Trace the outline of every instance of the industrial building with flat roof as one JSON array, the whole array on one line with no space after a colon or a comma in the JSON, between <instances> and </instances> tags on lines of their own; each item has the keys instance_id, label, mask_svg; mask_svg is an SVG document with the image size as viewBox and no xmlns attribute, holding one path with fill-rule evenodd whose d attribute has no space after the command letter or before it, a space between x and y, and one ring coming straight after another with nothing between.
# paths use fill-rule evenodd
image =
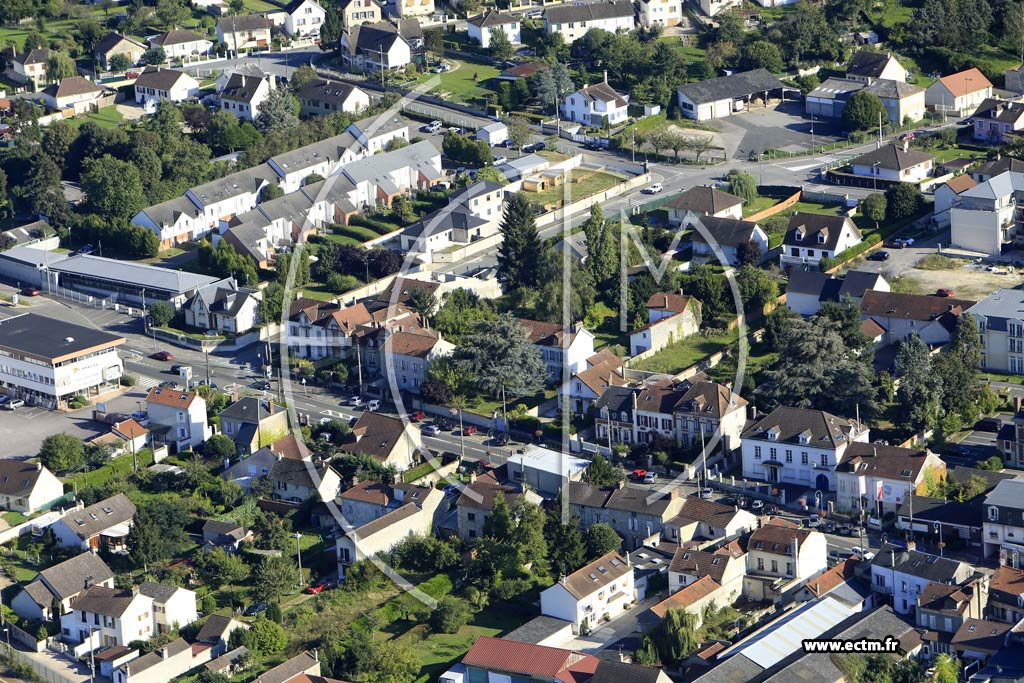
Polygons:
<instances>
[{"instance_id":1,"label":"industrial building with flat roof","mask_svg":"<svg viewBox=\"0 0 1024 683\"><path fill-rule=\"evenodd\" d=\"M6 395L51 408L63 407L72 396L94 397L116 389L123 372L123 365L116 348L126 342L123 337L87 327L32 313L24 313L0 321L0 388Z\"/></svg>"}]
</instances>

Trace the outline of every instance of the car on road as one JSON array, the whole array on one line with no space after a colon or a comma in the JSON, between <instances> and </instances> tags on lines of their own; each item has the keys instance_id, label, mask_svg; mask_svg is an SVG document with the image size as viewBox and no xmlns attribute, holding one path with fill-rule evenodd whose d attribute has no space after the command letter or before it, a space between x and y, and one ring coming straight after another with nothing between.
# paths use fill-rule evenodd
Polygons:
<instances>
[{"instance_id":1,"label":"car on road","mask_svg":"<svg viewBox=\"0 0 1024 683\"><path fill-rule=\"evenodd\" d=\"M411 422L418 422L426 418L425 412L421 410L415 410L409 415Z\"/></svg>"},{"instance_id":2,"label":"car on road","mask_svg":"<svg viewBox=\"0 0 1024 683\"><path fill-rule=\"evenodd\" d=\"M880 250L872 254L868 258L868 260L875 261L885 261L889 260L890 256L888 252L884 250Z\"/></svg>"},{"instance_id":3,"label":"car on road","mask_svg":"<svg viewBox=\"0 0 1024 683\"><path fill-rule=\"evenodd\" d=\"M861 547L857 546L853 546L850 550L850 555L854 557L861 557L865 551Z\"/></svg>"},{"instance_id":4,"label":"car on road","mask_svg":"<svg viewBox=\"0 0 1024 683\"><path fill-rule=\"evenodd\" d=\"M997 417L987 417L980 420L974 424L974 430L984 432L999 433L1003 423L1001 419Z\"/></svg>"},{"instance_id":5,"label":"car on road","mask_svg":"<svg viewBox=\"0 0 1024 683\"><path fill-rule=\"evenodd\" d=\"M471 425L469 425L464 427L462 431L464 436L470 436L475 435L478 431L478 427Z\"/></svg>"},{"instance_id":6,"label":"car on road","mask_svg":"<svg viewBox=\"0 0 1024 683\"><path fill-rule=\"evenodd\" d=\"M164 361L170 361L174 359L173 354L167 351L160 351L155 353L151 354L150 358L157 360Z\"/></svg>"},{"instance_id":7,"label":"car on road","mask_svg":"<svg viewBox=\"0 0 1024 683\"><path fill-rule=\"evenodd\" d=\"M778 507L775 505L767 505L764 509L764 514L771 516L778 515Z\"/></svg>"},{"instance_id":8,"label":"car on road","mask_svg":"<svg viewBox=\"0 0 1024 683\"><path fill-rule=\"evenodd\" d=\"M367 404L367 410L370 412L375 412L379 410L381 404L380 400L376 399L371 399Z\"/></svg>"},{"instance_id":9,"label":"car on road","mask_svg":"<svg viewBox=\"0 0 1024 683\"><path fill-rule=\"evenodd\" d=\"M530 153L546 149L546 143L543 141L536 141L538 142L526 144L522 147L522 151L526 153Z\"/></svg>"},{"instance_id":10,"label":"car on road","mask_svg":"<svg viewBox=\"0 0 1024 683\"><path fill-rule=\"evenodd\" d=\"M543 11L539 10L531 10L525 15L529 18L539 18L543 16Z\"/></svg>"},{"instance_id":11,"label":"car on road","mask_svg":"<svg viewBox=\"0 0 1024 683\"><path fill-rule=\"evenodd\" d=\"M504 432L499 432L493 436L493 444L500 446L506 446L510 441L510 437L508 433Z\"/></svg>"},{"instance_id":12,"label":"car on road","mask_svg":"<svg viewBox=\"0 0 1024 683\"><path fill-rule=\"evenodd\" d=\"M442 122L438 120L435 120L421 127L421 132L434 133L440 130L443 126Z\"/></svg>"},{"instance_id":13,"label":"car on road","mask_svg":"<svg viewBox=\"0 0 1024 683\"><path fill-rule=\"evenodd\" d=\"M763 501L755 499L751 501L750 506L750 510L753 512L759 512L763 511L764 507Z\"/></svg>"},{"instance_id":14,"label":"car on road","mask_svg":"<svg viewBox=\"0 0 1024 683\"><path fill-rule=\"evenodd\" d=\"M705 487L700 489L697 496L703 499L708 499L712 498L713 492L712 488Z\"/></svg>"},{"instance_id":15,"label":"car on road","mask_svg":"<svg viewBox=\"0 0 1024 683\"><path fill-rule=\"evenodd\" d=\"M583 145L583 149L589 151L597 151L601 150L601 146L596 142L592 141L588 141Z\"/></svg>"},{"instance_id":16,"label":"car on road","mask_svg":"<svg viewBox=\"0 0 1024 683\"><path fill-rule=\"evenodd\" d=\"M664 188L661 183L655 183L647 187L642 190L642 194L656 194L662 192Z\"/></svg>"},{"instance_id":17,"label":"car on road","mask_svg":"<svg viewBox=\"0 0 1024 683\"><path fill-rule=\"evenodd\" d=\"M647 472L643 480L645 484L651 484L656 483L657 479L656 473L652 472Z\"/></svg>"},{"instance_id":18,"label":"car on road","mask_svg":"<svg viewBox=\"0 0 1024 683\"><path fill-rule=\"evenodd\" d=\"M819 516L815 514L810 516L806 525L810 528L818 528L821 524L821 520Z\"/></svg>"},{"instance_id":19,"label":"car on road","mask_svg":"<svg viewBox=\"0 0 1024 683\"><path fill-rule=\"evenodd\" d=\"M10 399L2 404L3 409L12 411L25 406L25 402L20 399Z\"/></svg>"},{"instance_id":20,"label":"car on road","mask_svg":"<svg viewBox=\"0 0 1024 683\"><path fill-rule=\"evenodd\" d=\"M173 388L178 387L178 384L174 381L167 380L169 381L164 381L159 383L159 388Z\"/></svg>"},{"instance_id":21,"label":"car on road","mask_svg":"<svg viewBox=\"0 0 1024 683\"><path fill-rule=\"evenodd\" d=\"M264 391L268 391L272 388L269 381L256 381L251 386L255 389Z\"/></svg>"},{"instance_id":22,"label":"car on road","mask_svg":"<svg viewBox=\"0 0 1024 683\"><path fill-rule=\"evenodd\" d=\"M831 533L829 534L835 533L836 529L835 523L831 521L827 521L822 525L822 530L826 533Z\"/></svg>"},{"instance_id":23,"label":"car on road","mask_svg":"<svg viewBox=\"0 0 1024 683\"><path fill-rule=\"evenodd\" d=\"M364 401L360 396L353 396L348 401L351 406L359 407L363 405Z\"/></svg>"},{"instance_id":24,"label":"car on road","mask_svg":"<svg viewBox=\"0 0 1024 683\"><path fill-rule=\"evenodd\" d=\"M503 155L499 156L493 158L492 165L497 166L504 164L508 162L508 157Z\"/></svg>"},{"instance_id":25,"label":"car on road","mask_svg":"<svg viewBox=\"0 0 1024 683\"><path fill-rule=\"evenodd\" d=\"M41 295L41 290L38 288L30 286L26 286L21 288L21 294L24 296L33 297Z\"/></svg>"},{"instance_id":26,"label":"car on road","mask_svg":"<svg viewBox=\"0 0 1024 683\"><path fill-rule=\"evenodd\" d=\"M632 472L632 478L638 481L642 481L647 474L647 471L644 469L634 469Z\"/></svg>"},{"instance_id":27,"label":"car on road","mask_svg":"<svg viewBox=\"0 0 1024 683\"><path fill-rule=\"evenodd\" d=\"M441 429L437 425L432 423L420 425L421 434L428 436L437 436L441 434Z\"/></svg>"},{"instance_id":28,"label":"car on road","mask_svg":"<svg viewBox=\"0 0 1024 683\"><path fill-rule=\"evenodd\" d=\"M837 529L837 534L844 536L852 536L852 526L848 524L841 524Z\"/></svg>"},{"instance_id":29,"label":"car on road","mask_svg":"<svg viewBox=\"0 0 1024 683\"><path fill-rule=\"evenodd\" d=\"M936 296L941 297L955 297L955 291L950 288L940 288L936 290Z\"/></svg>"},{"instance_id":30,"label":"car on road","mask_svg":"<svg viewBox=\"0 0 1024 683\"><path fill-rule=\"evenodd\" d=\"M729 506L735 506L739 504L736 499L732 497L725 497L720 499L719 499L718 503L722 505Z\"/></svg>"},{"instance_id":31,"label":"car on road","mask_svg":"<svg viewBox=\"0 0 1024 683\"><path fill-rule=\"evenodd\" d=\"M899 141L910 141L914 140L916 136L914 132L909 132L904 134L899 137Z\"/></svg>"},{"instance_id":32,"label":"car on road","mask_svg":"<svg viewBox=\"0 0 1024 683\"><path fill-rule=\"evenodd\" d=\"M248 607L243 613L244 616L254 617L266 611L269 607L268 603L262 602L258 602Z\"/></svg>"}]
</instances>

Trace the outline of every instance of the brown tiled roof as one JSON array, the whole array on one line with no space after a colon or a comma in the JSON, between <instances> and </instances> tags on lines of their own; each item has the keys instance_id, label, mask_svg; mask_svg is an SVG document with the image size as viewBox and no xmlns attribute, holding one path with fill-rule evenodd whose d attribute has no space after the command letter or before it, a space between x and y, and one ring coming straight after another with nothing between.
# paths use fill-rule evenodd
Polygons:
<instances>
[{"instance_id":1,"label":"brown tiled roof","mask_svg":"<svg viewBox=\"0 0 1024 683\"><path fill-rule=\"evenodd\" d=\"M850 558L838 564L819 576L808 581L806 585L808 589L814 596L819 598L833 590L847 581L854 576L854 571L860 561L858 558Z\"/></svg>"},{"instance_id":2,"label":"brown tiled roof","mask_svg":"<svg viewBox=\"0 0 1024 683\"><path fill-rule=\"evenodd\" d=\"M559 582L568 592L578 599L582 599L601 589L620 578L632 572L632 567L625 558L616 551L611 551L566 577Z\"/></svg>"},{"instance_id":3,"label":"brown tiled roof","mask_svg":"<svg viewBox=\"0 0 1024 683\"><path fill-rule=\"evenodd\" d=\"M870 339L876 339L886 332L885 328L871 318L867 318L861 322L861 332Z\"/></svg>"},{"instance_id":4,"label":"brown tiled roof","mask_svg":"<svg viewBox=\"0 0 1024 683\"><path fill-rule=\"evenodd\" d=\"M919 321L931 321L946 315L958 316L977 302L969 300L923 295L867 290L863 296L860 309L862 315L885 317Z\"/></svg>"},{"instance_id":5,"label":"brown tiled roof","mask_svg":"<svg viewBox=\"0 0 1024 683\"><path fill-rule=\"evenodd\" d=\"M650 611L663 620L670 609L683 609L708 596L721 587L720 583L710 576L705 575L673 594L663 601L653 606Z\"/></svg>"},{"instance_id":6,"label":"brown tiled roof","mask_svg":"<svg viewBox=\"0 0 1024 683\"><path fill-rule=\"evenodd\" d=\"M311 459L311 452L304 442L297 439L294 434L290 433L273 442L269 448L274 455L280 455L287 460L307 460Z\"/></svg>"},{"instance_id":7,"label":"brown tiled roof","mask_svg":"<svg viewBox=\"0 0 1024 683\"><path fill-rule=\"evenodd\" d=\"M955 97L959 97L980 91L993 86L993 85L978 68L971 68L966 70L940 78L939 80Z\"/></svg>"},{"instance_id":8,"label":"brown tiled roof","mask_svg":"<svg viewBox=\"0 0 1024 683\"><path fill-rule=\"evenodd\" d=\"M552 680L565 670L578 664L591 663L596 670L598 659L592 655L565 649L549 647L481 635L462 659L463 664L483 668L491 671L514 673Z\"/></svg>"},{"instance_id":9,"label":"brown tiled roof","mask_svg":"<svg viewBox=\"0 0 1024 683\"><path fill-rule=\"evenodd\" d=\"M360 416L349 435L341 446L342 450L352 453L366 453L382 463L389 457L399 441L404 438L406 423L401 419L376 412L364 411Z\"/></svg>"},{"instance_id":10,"label":"brown tiled roof","mask_svg":"<svg viewBox=\"0 0 1024 683\"><path fill-rule=\"evenodd\" d=\"M364 540L375 534L385 530L393 524L418 514L422 509L414 503L410 502L351 531L346 535L352 536L359 540Z\"/></svg>"},{"instance_id":11,"label":"brown tiled roof","mask_svg":"<svg viewBox=\"0 0 1024 683\"><path fill-rule=\"evenodd\" d=\"M252 680L252 683L287 683L296 677L311 670L320 672L320 665L318 659L306 651L304 651Z\"/></svg>"},{"instance_id":12,"label":"brown tiled roof","mask_svg":"<svg viewBox=\"0 0 1024 683\"><path fill-rule=\"evenodd\" d=\"M749 402L724 385L714 382L699 380L692 383L675 405L674 410L687 413L698 412L702 415L708 415L713 418L720 418L738 408L742 410Z\"/></svg>"},{"instance_id":13,"label":"brown tiled roof","mask_svg":"<svg viewBox=\"0 0 1024 683\"><path fill-rule=\"evenodd\" d=\"M129 606L135 596L131 590L124 590L94 585L72 600L71 609L100 614L105 616L120 617Z\"/></svg>"},{"instance_id":14,"label":"brown tiled roof","mask_svg":"<svg viewBox=\"0 0 1024 683\"><path fill-rule=\"evenodd\" d=\"M1009 566L1000 566L990 579L990 595L997 591L1005 594L1009 597L1013 597L1024 595L1024 570L1019 569L1015 569Z\"/></svg>"},{"instance_id":15,"label":"brown tiled roof","mask_svg":"<svg viewBox=\"0 0 1024 683\"><path fill-rule=\"evenodd\" d=\"M670 379L665 381L648 384L637 394L635 410L649 412L655 412L668 415L672 413L674 406L680 401L682 393Z\"/></svg>"},{"instance_id":16,"label":"brown tiled roof","mask_svg":"<svg viewBox=\"0 0 1024 683\"><path fill-rule=\"evenodd\" d=\"M154 387L150 389L146 399L147 403L154 403L171 407L187 409L196 398L197 394L194 392L187 392L180 390L175 390L167 388Z\"/></svg>"},{"instance_id":17,"label":"brown tiled roof","mask_svg":"<svg viewBox=\"0 0 1024 683\"><path fill-rule=\"evenodd\" d=\"M695 186L673 197L667 202L666 207L683 210L689 210L699 214L713 215L724 210L743 203L742 199L736 196L717 189L703 186Z\"/></svg>"},{"instance_id":18,"label":"brown tiled roof","mask_svg":"<svg viewBox=\"0 0 1024 683\"><path fill-rule=\"evenodd\" d=\"M331 313L331 317L334 321L344 332L349 333L354 330L356 326L369 323L372 319L364 304L360 303L353 306L344 307Z\"/></svg>"},{"instance_id":19,"label":"brown tiled roof","mask_svg":"<svg viewBox=\"0 0 1024 683\"><path fill-rule=\"evenodd\" d=\"M929 580L918 599L918 607L932 610L951 611L962 613L966 608L971 597L967 594L971 589L964 589L957 585L949 585Z\"/></svg>"},{"instance_id":20,"label":"brown tiled roof","mask_svg":"<svg viewBox=\"0 0 1024 683\"><path fill-rule=\"evenodd\" d=\"M955 646L959 645L964 649L993 653L1003 648L1006 634L1012 629L1013 625L978 619L967 618L951 639L951 643Z\"/></svg>"},{"instance_id":21,"label":"brown tiled roof","mask_svg":"<svg viewBox=\"0 0 1024 683\"><path fill-rule=\"evenodd\" d=\"M411 301L410 293L413 289L424 290L430 293L436 293L441 284L434 282L430 282L408 278L398 277L391 282L388 287L379 293L376 298L376 304L379 306L388 306L392 304L404 304L408 305ZM395 297L393 303L391 297Z\"/></svg>"},{"instance_id":22,"label":"brown tiled roof","mask_svg":"<svg viewBox=\"0 0 1024 683\"><path fill-rule=\"evenodd\" d=\"M601 82L595 84L583 87L577 92L585 98L594 101L612 102L619 107L627 106L626 100L605 82Z\"/></svg>"},{"instance_id":23,"label":"brown tiled roof","mask_svg":"<svg viewBox=\"0 0 1024 683\"><path fill-rule=\"evenodd\" d=\"M411 494L416 493L420 494L419 500L425 498L430 492L430 488L401 483L397 483L393 485L382 482L367 481L358 483L340 494L340 498L350 500L364 502L384 506L388 505L394 501L411 500ZM400 499L396 493L403 490L404 494Z\"/></svg>"},{"instance_id":24,"label":"brown tiled roof","mask_svg":"<svg viewBox=\"0 0 1024 683\"><path fill-rule=\"evenodd\" d=\"M603 362L576 374L576 378L584 384L600 397L608 386L624 386L626 382L621 371L621 361L616 368L615 363Z\"/></svg>"},{"instance_id":25,"label":"brown tiled roof","mask_svg":"<svg viewBox=\"0 0 1024 683\"><path fill-rule=\"evenodd\" d=\"M501 75L508 75L525 78L550 67L546 63L540 62L528 62L505 70Z\"/></svg>"},{"instance_id":26,"label":"brown tiled roof","mask_svg":"<svg viewBox=\"0 0 1024 683\"><path fill-rule=\"evenodd\" d=\"M141 436L147 435L150 431L133 419L128 419L114 424L114 430L118 433L130 439L134 439Z\"/></svg>"},{"instance_id":27,"label":"brown tiled roof","mask_svg":"<svg viewBox=\"0 0 1024 683\"><path fill-rule=\"evenodd\" d=\"M726 569L731 561L739 559L727 554L696 550L681 547L676 550L668 571L681 574L701 576L709 576L721 584Z\"/></svg>"},{"instance_id":28,"label":"brown tiled roof","mask_svg":"<svg viewBox=\"0 0 1024 683\"><path fill-rule=\"evenodd\" d=\"M883 72L889 61L893 58L891 54L862 50L858 50L853 56L847 68L847 74L853 74L868 77L879 77Z\"/></svg>"},{"instance_id":29,"label":"brown tiled roof","mask_svg":"<svg viewBox=\"0 0 1024 683\"><path fill-rule=\"evenodd\" d=\"M623 366L623 360L610 349L606 347L593 355L586 359L588 366L593 367L602 364L610 364L620 370Z\"/></svg>"},{"instance_id":30,"label":"brown tiled roof","mask_svg":"<svg viewBox=\"0 0 1024 683\"><path fill-rule=\"evenodd\" d=\"M42 465L23 461L3 459L0 463L0 494L13 497L27 497L35 487L42 470Z\"/></svg>"},{"instance_id":31,"label":"brown tiled roof","mask_svg":"<svg viewBox=\"0 0 1024 683\"><path fill-rule=\"evenodd\" d=\"M414 333L402 331L393 332L388 338L385 347L385 351L395 354L422 358L426 358L434 348L440 339L436 333L426 330L421 330Z\"/></svg>"},{"instance_id":32,"label":"brown tiled roof","mask_svg":"<svg viewBox=\"0 0 1024 683\"><path fill-rule=\"evenodd\" d=\"M914 449L859 442L852 442L846 450L837 465L837 471L911 482L915 482L926 462L929 454L927 449Z\"/></svg>"},{"instance_id":33,"label":"brown tiled roof","mask_svg":"<svg viewBox=\"0 0 1024 683\"><path fill-rule=\"evenodd\" d=\"M673 520L702 522L717 527L726 527L738 513L736 509L732 506L721 504L710 500L689 496L684 499L682 510Z\"/></svg>"},{"instance_id":34,"label":"brown tiled roof","mask_svg":"<svg viewBox=\"0 0 1024 683\"><path fill-rule=\"evenodd\" d=\"M647 300L646 307L650 309L675 313L680 313L686 310L691 301L691 297L685 296L680 294L665 292L656 292Z\"/></svg>"},{"instance_id":35,"label":"brown tiled roof","mask_svg":"<svg viewBox=\"0 0 1024 683\"><path fill-rule=\"evenodd\" d=\"M796 540L797 550L813 531L809 529L792 528L789 522L785 525L776 523L776 517L752 533L748 542L748 550L766 552L781 555L791 556L793 541Z\"/></svg>"},{"instance_id":36,"label":"brown tiled roof","mask_svg":"<svg viewBox=\"0 0 1024 683\"><path fill-rule=\"evenodd\" d=\"M566 331L566 327L559 323L550 323L520 318L519 321L526 330L531 344L550 347L561 347L563 336Z\"/></svg>"},{"instance_id":37,"label":"brown tiled roof","mask_svg":"<svg viewBox=\"0 0 1024 683\"><path fill-rule=\"evenodd\" d=\"M961 193L977 185L977 183L970 174L961 174L944 184L959 195Z\"/></svg>"},{"instance_id":38,"label":"brown tiled roof","mask_svg":"<svg viewBox=\"0 0 1024 683\"><path fill-rule=\"evenodd\" d=\"M493 510L496 497L500 494L504 495L507 503L511 507L517 498L522 494L517 487L510 485L501 485L492 477L483 476L464 488L456 504L460 507L468 507L487 511Z\"/></svg>"}]
</instances>

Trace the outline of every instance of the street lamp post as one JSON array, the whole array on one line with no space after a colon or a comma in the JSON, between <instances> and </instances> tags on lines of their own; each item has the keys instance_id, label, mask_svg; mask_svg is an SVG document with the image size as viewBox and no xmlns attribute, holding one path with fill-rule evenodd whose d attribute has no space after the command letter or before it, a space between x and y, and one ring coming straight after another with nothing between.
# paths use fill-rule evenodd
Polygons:
<instances>
[{"instance_id":1,"label":"street lamp post","mask_svg":"<svg viewBox=\"0 0 1024 683\"><path fill-rule=\"evenodd\" d=\"M822 492L820 490L816 490L815 493L816 509L820 512L822 509L821 505L821 501L823 496Z\"/></svg>"},{"instance_id":2,"label":"street lamp post","mask_svg":"<svg viewBox=\"0 0 1024 683\"><path fill-rule=\"evenodd\" d=\"M301 588L302 584L302 575L301 552L300 540L303 535L299 532L295 532L294 536L296 540L297 553L298 565L298 584Z\"/></svg>"},{"instance_id":3,"label":"street lamp post","mask_svg":"<svg viewBox=\"0 0 1024 683\"><path fill-rule=\"evenodd\" d=\"M304 376L301 380L301 384L303 388L304 396L308 396L308 391L306 387L307 383L307 381L305 377Z\"/></svg>"},{"instance_id":4,"label":"street lamp post","mask_svg":"<svg viewBox=\"0 0 1024 683\"><path fill-rule=\"evenodd\" d=\"M873 192L877 192L877 167L882 161L877 161L872 164Z\"/></svg>"},{"instance_id":5,"label":"street lamp post","mask_svg":"<svg viewBox=\"0 0 1024 683\"><path fill-rule=\"evenodd\" d=\"M939 534L939 541L938 546L940 554L940 558L944 556L944 543L942 539L942 526L939 521L934 522L934 527L935 531Z\"/></svg>"}]
</instances>

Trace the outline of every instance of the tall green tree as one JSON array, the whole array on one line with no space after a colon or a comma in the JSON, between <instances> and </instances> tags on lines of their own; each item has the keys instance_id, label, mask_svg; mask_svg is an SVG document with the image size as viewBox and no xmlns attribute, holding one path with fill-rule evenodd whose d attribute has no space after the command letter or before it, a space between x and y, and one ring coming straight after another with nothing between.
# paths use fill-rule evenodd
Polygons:
<instances>
[{"instance_id":1,"label":"tall green tree","mask_svg":"<svg viewBox=\"0 0 1024 683\"><path fill-rule=\"evenodd\" d=\"M474 331L456 351L454 356L457 367L482 391L493 397L500 397L503 389L507 397L521 397L535 394L543 388L547 373L546 367L540 355L530 342L527 331L518 320L509 314L505 314L494 320L484 320L477 323Z\"/></svg>"},{"instance_id":2,"label":"tall green tree","mask_svg":"<svg viewBox=\"0 0 1024 683\"><path fill-rule=\"evenodd\" d=\"M696 616L680 608L673 608L668 610L665 617L645 639L652 645L663 665L674 666L681 662L692 654L699 644L698 630L696 626Z\"/></svg>"},{"instance_id":3,"label":"tall green tree","mask_svg":"<svg viewBox=\"0 0 1024 683\"><path fill-rule=\"evenodd\" d=\"M57 82L77 75L77 68L73 59L64 51L51 51L45 66L48 80Z\"/></svg>"},{"instance_id":4,"label":"tall green tree","mask_svg":"<svg viewBox=\"0 0 1024 683\"><path fill-rule=\"evenodd\" d=\"M896 183L888 188L885 192L885 197L887 201L887 215L890 220L898 220L912 216L920 209L922 201L921 193L918 186L910 183Z\"/></svg>"},{"instance_id":5,"label":"tall green tree","mask_svg":"<svg viewBox=\"0 0 1024 683\"><path fill-rule=\"evenodd\" d=\"M515 49L506 32L500 26L498 29L490 31L490 43L489 47L492 58L503 62L512 59L515 55Z\"/></svg>"},{"instance_id":6,"label":"tall green tree","mask_svg":"<svg viewBox=\"0 0 1024 683\"><path fill-rule=\"evenodd\" d=\"M575 89L571 75L564 63L555 63L554 65L537 73L534 79L534 94L545 108L557 106L564 96Z\"/></svg>"},{"instance_id":7,"label":"tall green tree","mask_svg":"<svg viewBox=\"0 0 1024 683\"><path fill-rule=\"evenodd\" d=\"M263 134L280 133L289 133L299 126L297 100L284 88L276 88L271 90L266 99L262 104L256 122L257 127Z\"/></svg>"},{"instance_id":8,"label":"tall green tree","mask_svg":"<svg viewBox=\"0 0 1024 683\"><path fill-rule=\"evenodd\" d=\"M942 400L943 390L941 378L933 371L930 352L927 346L916 333L912 333L908 338L899 344L895 362L895 375L901 382L896 394L898 413L895 423L898 427L907 432L931 429L937 426L942 416Z\"/></svg>"},{"instance_id":9,"label":"tall green tree","mask_svg":"<svg viewBox=\"0 0 1024 683\"><path fill-rule=\"evenodd\" d=\"M504 292L513 292L520 289L535 289L540 283L540 275L538 265L544 263L547 248L538 235L534 215L530 201L524 193L518 192L507 199L499 227L503 239L497 255L499 277L503 279L502 287Z\"/></svg>"},{"instance_id":10,"label":"tall green tree","mask_svg":"<svg viewBox=\"0 0 1024 683\"><path fill-rule=\"evenodd\" d=\"M580 519L577 515L570 513L566 524L561 523L562 507L560 494L553 505L548 509L544 529L544 535L548 545L548 560L552 571L562 575L567 575L585 565L586 548L579 528Z\"/></svg>"},{"instance_id":11,"label":"tall green tree","mask_svg":"<svg viewBox=\"0 0 1024 683\"><path fill-rule=\"evenodd\" d=\"M56 474L60 475L81 467L85 461L84 449L82 441L66 433L58 433L46 437L42 442L39 453L39 457L42 464Z\"/></svg>"},{"instance_id":12,"label":"tall green tree","mask_svg":"<svg viewBox=\"0 0 1024 683\"><path fill-rule=\"evenodd\" d=\"M605 523L599 523L590 526L587 530L585 536L585 541L587 552L587 560L592 561L614 550L620 550L622 543L622 539L614 529L609 525Z\"/></svg>"},{"instance_id":13,"label":"tall green tree","mask_svg":"<svg viewBox=\"0 0 1024 683\"><path fill-rule=\"evenodd\" d=\"M278 601L288 588L296 583L298 575L296 566L289 558L282 556L265 556L260 561L253 574L254 593L258 599L270 602Z\"/></svg>"},{"instance_id":14,"label":"tall green tree","mask_svg":"<svg viewBox=\"0 0 1024 683\"><path fill-rule=\"evenodd\" d=\"M758 197L757 182L755 177L748 172L737 170L732 170L727 176L729 193L741 198L748 204L754 202Z\"/></svg>"},{"instance_id":15,"label":"tall green tree","mask_svg":"<svg viewBox=\"0 0 1024 683\"><path fill-rule=\"evenodd\" d=\"M339 6L334 3L329 3L325 8L326 12L325 17L320 30L320 37L321 45L325 45L332 52L337 51L340 46L340 38L344 27L343 26Z\"/></svg>"},{"instance_id":16,"label":"tall green tree","mask_svg":"<svg viewBox=\"0 0 1024 683\"><path fill-rule=\"evenodd\" d=\"M602 455L598 453L593 458L586 472L585 478L587 482L596 486L606 486L616 484L623 479L623 474L620 468L613 464Z\"/></svg>"},{"instance_id":17,"label":"tall green tree","mask_svg":"<svg viewBox=\"0 0 1024 683\"><path fill-rule=\"evenodd\" d=\"M590 216L582 227L587 243L587 257L586 267L590 270L594 283L599 286L603 285L616 275L618 261L613 232L599 205L595 203L591 208Z\"/></svg>"},{"instance_id":18,"label":"tall green tree","mask_svg":"<svg viewBox=\"0 0 1024 683\"><path fill-rule=\"evenodd\" d=\"M887 112L880 98L875 94L862 90L853 94L848 100L843 111L843 122L853 130L866 130L878 127L880 119L883 124L887 119Z\"/></svg>"},{"instance_id":19,"label":"tall green tree","mask_svg":"<svg viewBox=\"0 0 1024 683\"><path fill-rule=\"evenodd\" d=\"M86 160L81 180L81 186L89 205L95 212L108 219L127 221L146 205L146 199L138 169L132 163L116 159L107 153L100 158Z\"/></svg>"},{"instance_id":20,"label":"tall green tree","mask_svg":"<svg viewBox=\"0 0 1024 683\"><path fill-rule=\"evenodd\" d=\"M543 575L548 572L548 549L544 533L546 518L544 511L537 505L529 501L524 497L520 497L515 502L512 510L516 525L511 537L513 542L518 546L524 563L531 566L533 573Z\"/></svg>"},{"instance_id":21,"label":"tall green tree","mask_svg":"<svg viewBox=\"0 0 1024 683\"><path fill-rule=\"evenodd\" d=\"M887 201L884 194L875 192L860 202L860 209L865 217L875 222L877 228L878 224L886 218Z\"/></svg>"},{"instance_id":22,"label":"tall green tree","mask_svg":"<svg viewBox=\"0 0 1024 683\"><path fill-rule=\"evenodd\" d=\"M948 654L944 653L938 656L934 663L934 674L932 680L936 683L958 683L961 668L960 661L956 658Z\"/></svg>"},{"instance_id":23,"label":"tall green tree","mask_svg":"<svg viewBox=\"0 0 1024 683\"><path fill-rule=\"evenodd\" d=\"M766 40L757 40L743 46L741 50L741 68L747 70L763 68L773 73L782 72L784 65L782 52L776 44Z\"/></svg>"}]
</instances>

